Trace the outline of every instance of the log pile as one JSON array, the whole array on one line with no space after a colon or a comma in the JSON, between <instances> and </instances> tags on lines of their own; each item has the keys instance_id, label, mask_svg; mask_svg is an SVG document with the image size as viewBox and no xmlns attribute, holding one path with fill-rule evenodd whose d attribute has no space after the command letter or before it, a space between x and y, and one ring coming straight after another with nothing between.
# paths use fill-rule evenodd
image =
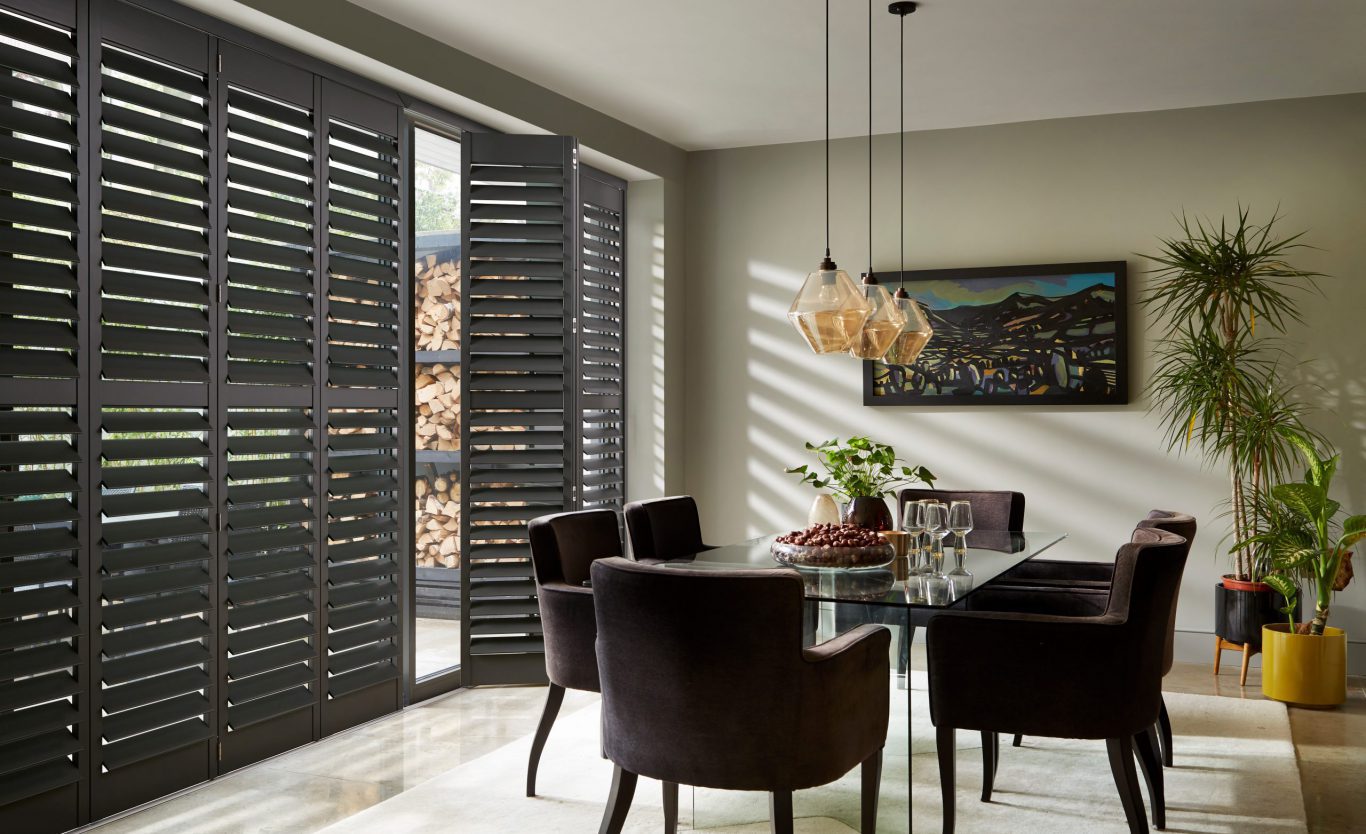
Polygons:
<instances>
[{"instance_id":1,"label":"log pile","mask_svg":"<svg viewBox=\"0 0 1366 834\"><path fill-rule=\"evenodd\" d=\"M418 567L459 567L460 488L457 479L439 476L431 479L420 478L415 481L415 492L417 508L416 542Z\"/></svg>"},{"instance_id":2,"label":"log pile","mask_svg":"<svg viewBox=\"0 0 1366 834\"><path fill-rule=\"evenodd\" d=\"M415 397L417 405L415 424L416 447L421 450L452 451L459 449L460 421L460 392L458 367L438 363L428 366L418 366L415 382Z\"/></svg>"},{"instance_id":3,"label":"log pile","mask_svg":"<svg viewBox=\"0 0 1366 834\"><path fill-rule=\"evenodd\" d=\"M431 254L419 260L416 272L416 299L417 311L415 328L415 349L421 351L452 350L460 348L460 262L453 260L437 260L437 255Z\"/></svg>"}]
</instances>

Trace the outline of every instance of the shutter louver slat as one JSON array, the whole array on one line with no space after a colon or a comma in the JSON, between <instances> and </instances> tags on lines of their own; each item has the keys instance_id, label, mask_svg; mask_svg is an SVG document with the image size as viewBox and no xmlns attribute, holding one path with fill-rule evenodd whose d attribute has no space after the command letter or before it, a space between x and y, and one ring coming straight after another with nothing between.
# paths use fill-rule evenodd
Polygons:
<instances>
[{"instance_id":1,"label":"shutter louver slat","mask_svg":"<svg viewBox=\"0 0 1366 834\"><path fill-rule=\"evenodd\" d=\"M327 588L328 624L328 692L335 698L396 678L398 586L386 578L393 574L398 556L398 461L390 452L397 446L397 409L333 409L328 416L328 575Z\"/></svg>"},{"instance_id":2,"label":"shutter louver slat","mask_svg":"<svg viewBox=\"0 0 1366 834\"><path fill-rule=\"evenodd\" d=\"M311 409L255 409L228 411L227 464L228 492L228 711L230 732L237 730L232 715L258 715L258 721L271 716L273 707L290 703L290 710L317 700L312 681L316 678L318 649L314 642L316 492L307 482L314 471L314 436Z\"/></svg>"},{"instance_id":3,"label":"shutter louver slat","mask_svg":"<svg viewBox=\"0 0 1366 834\"><path fill-rule=\"evenodd\" d=\"M314 291L315 286L312 209L314 154L313 113L307 110L229 85L226 165L229 202L227 217L228 384L310 387L313 383Z\"/></svg>"},{"instance_id":4,"label":"shutter louver slat","mask_svg":"<svg viewBox=\"0 0 1366 834\"><path fill-rule=\"evenodd\" d=\"M622 509L625 473L624 431L625 427L624 380L624 250L624 189L585 170L580 184L579 263L577 286L578 333L577 416L578 427L580 504L584 509ZM604 437L614 438L617 442L597 442Z\"/></svg>"},{"instance_id":5,"label":"shutter louver slat","mask_svg":"<svg viewBox=\"0 0 1366 834\"><path fill-rule=\"evenodd\" d=\"M208 687L210 660L206 642L210 621L209 506L210 423L200 410L166 408L105 408L101 414L100 495L116 511L136 511L132 515L106 516L99 525L100 561L103 578L98 605L103 636L99 672L103 708L99 726L98 761L110 771L204 740L212 734L212 709L207 699L198 693Z\"/></svg>"},{"instance_id":6,"label":"shutter louver slat","mask_svg":"<svg viewBox=\"0 0 1366 834\"><path fill-rule=\"evenodd\" d=\"M327 255L328 293L328 385L334 388L392 389L398 387L398 296L391 288L399 286L397 207L398 185L397 140L380 133L360 130L334 119L328 121L327 191L328 245Z\"/></svg>"},{"instance_id":7,"label":"shutter louver slat","mask_svg":"<svg viewBox=\"0 0 1366 834\"><path fill-rule=\"evenodd\" d=\"M111 338L102 339L101 379L156 382L208 383L210 226L208 205L209 95L206 77L105 45L99 74L101 105L101 291L102 324L129 326L108 328ZM136 111L118 101L139 107Z\"/></svg>"}]
</instances>

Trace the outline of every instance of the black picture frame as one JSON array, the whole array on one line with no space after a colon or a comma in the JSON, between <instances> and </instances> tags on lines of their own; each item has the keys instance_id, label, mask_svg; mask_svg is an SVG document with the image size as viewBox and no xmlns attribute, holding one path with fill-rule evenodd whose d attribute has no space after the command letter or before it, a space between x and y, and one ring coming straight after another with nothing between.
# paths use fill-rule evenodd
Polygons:
<instances>
[{"instance_id":1,"label":"black picture frame","mask_svg":"<svg viewBox=\"0 0 1366 834\"><path fill-rule=\"evenodd\" d=\"M904 272L905 286L913 298L917 296L915 284L931 281L951 281L968 284L979 280L1017 278L1023 282L1032 279L1055 279L1096 274L1113 276L1113 334L1106 359L1112 359L1113 379L1105 374L1103 390L1087 390L1086 369L1074 377L1065 355L1044 373L1069 374L1067 387L1050 381L1047 393L996 393L997 380L1010 379L1009 368L998 376L997 371L963 375L960 367L958 377L926 377L927 370L916 371L915 384L934 385L937 393L927 394L903 390L887 390L888 386L901 389L905 383L896 377L896 370L871 359L863 363L863 402L865 406L962 406L1017 405L1062 407L1128 404L1130 398L1127 265L1124 260L951 269L917 270ZM879 273L880 282L892 292L902 282L902 272ZM932 323L941 334L949 329L942 316L934 316L932 307ZM1051 297L1062 299L1094 290L1094 286ZM1026 373L1041 373L1038 364L1031 363ZM1091 386L1102 381L1100 376L1090 376ZM939 393L953 383L958 383L950 393ZM925 352L932 353L933 337ZM971 383L976 390L964 390ZM910 368L921 368L919 361Z\"/></svg>"}]
</instances>

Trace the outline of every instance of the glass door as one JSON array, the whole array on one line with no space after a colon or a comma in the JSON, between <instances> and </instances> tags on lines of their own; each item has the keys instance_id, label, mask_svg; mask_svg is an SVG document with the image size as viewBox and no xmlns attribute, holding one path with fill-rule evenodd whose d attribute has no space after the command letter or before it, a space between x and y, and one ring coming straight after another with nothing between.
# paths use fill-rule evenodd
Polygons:
<instances>
[{"instance_id":1,"label":"glass door","mask_svg":"<svg viewBox=\"0 0 1366 834\"><path fill-rule=\"evenodd\" d=\"M461 145L456 139L419 127L414 130L414 359L415 525L414 673L417 683L458 669L461 649L460 574L460 398L461 344L460 321Z\"/></svg>"}]
</instances>

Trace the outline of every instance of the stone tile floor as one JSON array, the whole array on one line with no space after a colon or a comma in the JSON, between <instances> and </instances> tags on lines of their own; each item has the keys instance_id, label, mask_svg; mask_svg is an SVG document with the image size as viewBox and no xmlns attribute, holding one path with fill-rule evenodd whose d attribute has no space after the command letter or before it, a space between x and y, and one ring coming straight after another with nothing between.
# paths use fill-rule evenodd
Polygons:
<instances>
[{"instance_id":1,"label":"stone tile floor","mask_svg":"<svg viewBox=\"0 0 1366 834\"><path fill-rule=\"evenodd\" d=\"M543 687L499 687L456 691L302 749L295 750L89 829L100 834L300 834L316 831L430 779L442 771L482 756L533 731L544 699ZM1366 830L1366 791L1361 790L1366 766L1366 679L1352 678L1347 705L1333 710L1290 709L1290 720L1299 763L1310 832L1332 834ZM1236 663L1216 679L1209 665L1177 663L1163 684L1168 691L1236 698L1262 698L1257 669L1250 671L1247 688L1237 686ZM569 692L561 715L593 703L593 696ZM912 664L923 669L923 653L917 645Z\"/></svg>"}]
</instances>

